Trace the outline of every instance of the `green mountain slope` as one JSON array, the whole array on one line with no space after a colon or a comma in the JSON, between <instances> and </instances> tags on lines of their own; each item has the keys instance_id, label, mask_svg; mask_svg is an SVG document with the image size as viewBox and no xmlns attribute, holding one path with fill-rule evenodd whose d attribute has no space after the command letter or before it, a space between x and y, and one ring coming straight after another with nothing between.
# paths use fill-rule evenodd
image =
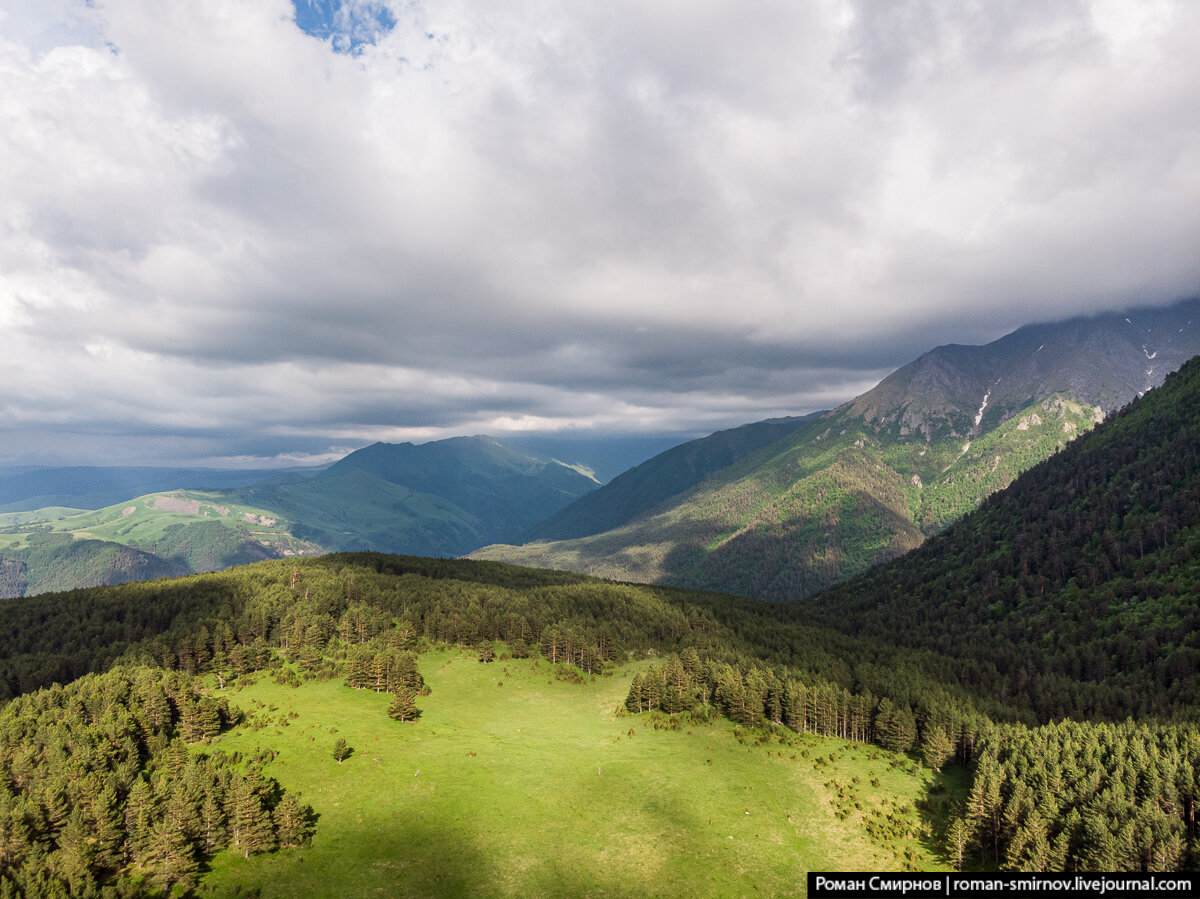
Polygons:
<instances>
[{"instance_id":1,"label":"green mountain slope","mask_svg":"<svg viewBox=\"0 0 1200 899\"><path fill-rule=\"evenodd\" d=\"M0 530L0 596L8 597L208 571L271 558L320 552L320 545L296 537L287 521L262 508L233 502L227 493L219 491L174 491L138 497L106 508L27 525L16 525Z\"/></svg>"},{"instance_id":2,"label":"green mountain slope","mask_svg":"<svg viewBox=\"0 0 1200 899\"><path fill-rule=\"evenodd\" d=\"M487 543L514 538L523 529L598 486L594 479L564 464L535 459L513 451L488 438L458 438L416 446L377 444L355 452L314 477L274 478L252 486L222 490L178 490L141 496L95 511L62 517L47 510L26 523L10 512L11 524L0 530L0 596L15 596L57 589L119 583L158 576L210 571L264 559L340 550L375 550L439 556L459 555Z\"/></svg>"},{"instance_id":3,"label":"green mountain slope","mask_svg":"<svg viewBox=\"0 0 1200 899\"><path fill-rule=\"evenodd\" d=\"M487 546L472 557L580 571L608 577L719 590L782 601L807 595L908 551L1092 426L1106 413L1152 386L1200 348L1200 329L1189 324L1200 311L1200 301L1169 308L1023 328L984 347L946 346L934 350L883 380L876 388L615 528L574 539L530 541L520 546ZM616 481L586 500L599 506ZM573 517L576 508L568 506L558 518Z\"/></svg>"},{"instance_id":4,"label":"green mountain slope","mask_svg":"<svg viewBox=\"0 0 1200 899\"><path fill-rule=\"evenodd\" d=\"M575 538L600 533L620 526L662 502L692 487L713 473L725 468L757 450L786 436L820 413L808 416L767 420L719 432L672 448L622 474L598 490L572 503L562 510L537 524L521 536L522 541Z\"/></svg>"},{"instance_id":5,"label":"green mountain slope","mask_svg":"<svg viewBox=\"0 0 1200 899\"><path fill-rule=\"evenodd\" d=\"M963 678L973 687L1035 709L1042 718L1079 713L1112 717L1193 709L1200 702L1195 677L1200 668L1200 361L1196 359L1065 450L1022 475L1009 487L912 554L803 602L805 612L826 626L876 637L970 661Z\"/></svg>"},{"instance_id":6,"label":"green mountain slope","mask_svg":"<svg viewBox=\"0 0 1200 899\"><path fill-rule=\"evenodd\" d=\"M351 472L362 472L418 493L438 497L465 511L484 543L491 534L506 534L508 539L600 486L595 479L561 462L541 460L515 451L488 437L463 437L417 445L378 443L348 455L318 476L317 481L336 481ZM472 536L475 546L480 545L478 538ZM455 552L447 546L442 553Z\"/></svg>"}]
</instances>

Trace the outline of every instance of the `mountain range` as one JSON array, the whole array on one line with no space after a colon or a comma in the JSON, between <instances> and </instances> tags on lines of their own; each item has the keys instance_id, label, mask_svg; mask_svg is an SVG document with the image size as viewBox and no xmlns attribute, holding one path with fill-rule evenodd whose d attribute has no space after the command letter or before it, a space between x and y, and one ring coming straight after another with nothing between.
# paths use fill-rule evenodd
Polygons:
<instances>
[{"instance_id":1,"label":"mountain range","mask_svg":"<svg viewBox=\"0 0 1200 899\"><path fill-rule=\"evenodd\" d=\"M563 441L455 438L422 444L374 444L326 467L267 472L182 469L8 469L0 474L0 594L5 596L211 570L267 558L346 550L372 550L435 556L461 555L779 600L801 598L911 550L1161 379L1200 349L1199 300L1172 306L1024 327L986 346L940 346L894 372L873 389L832 411L751 423L672 447L601 485L594 473L653 445L655 441L601 441L593 448L597 464L567 464L526 449L567 449Z\"/></svg>"},{"instance_id":2,"label":"mountain range","mask_svg":"<svg viewBox=\"0 0 1200 899\"><path fill-rule=\"evenodd\" d=\"M1117 409L1148 390L1200 350L1200 300L1161 307L1024 327L985 346L948 345L936 348L893 373L873 389L727 465L709 471L671 496L647 493L647 503L632 502L640 470L670 469L690 453L685 446L662 454L565 509L530 533L522 545L490 546L474 552L471 557L594 574L617 579L703 588L780 601L803 597L914 548Z\"/></svg>"},{"instance_id":3,"label":"mountain range","mask_svg":"<svg viewBox=\"0 0 1200 899\"><path fill-rule=\"evenodd\" d=\"M533 458L485 437L461 437L419 445L378 443L356 451L317 473L270 474L258 484L222 489L170 490L127 499L94 511L47 509L40 517L34 512L10 513L9 526L0 530L0 595L9 596L213 570L263 559L354 549L367 549L437 556L456 556L489 542L513 539L531 525L600 486L589 473L557 461Z\"/></svg>"}]
</instances>

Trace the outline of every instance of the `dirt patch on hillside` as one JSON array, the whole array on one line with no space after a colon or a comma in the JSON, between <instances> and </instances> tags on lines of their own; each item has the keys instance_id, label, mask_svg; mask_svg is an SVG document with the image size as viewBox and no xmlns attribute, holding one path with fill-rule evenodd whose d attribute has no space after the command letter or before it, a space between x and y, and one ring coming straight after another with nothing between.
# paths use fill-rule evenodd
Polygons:
<instances>
[{"instance_id":1,"label":"dirt patch on hillside","mask_svg":"<svg viewBox=\"0 0 1200 899\"><path fill-rule=\"evenodd\" d=\"M156 496L152 507L156 510L178 512L194 515L200 515L200 505L199 501L167 496Z\"/></svg>"}]
</instances>

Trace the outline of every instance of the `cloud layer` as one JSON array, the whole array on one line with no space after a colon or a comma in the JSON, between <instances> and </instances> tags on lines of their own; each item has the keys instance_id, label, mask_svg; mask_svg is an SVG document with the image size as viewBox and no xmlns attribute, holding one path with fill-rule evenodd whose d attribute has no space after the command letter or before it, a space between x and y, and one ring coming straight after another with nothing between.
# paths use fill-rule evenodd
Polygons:
<instances>
[{"instance_id":1,"label":"cloud layer","mask_svg":"<svg viewBox=\"0 0 1200 899\"><path fill-rule=\"evenodd\" d=\"M330 25L306 34L288 0L114 0L93 5L52 0L0 16L0 334L0 461L167 462L321 457L369 442L515 430L689 433L834 405L939 342L986 342L1026 322L1200 293L1200 5L1168 2L908 3L661 2L321 3Z\"/></svg>"}]
</instances>

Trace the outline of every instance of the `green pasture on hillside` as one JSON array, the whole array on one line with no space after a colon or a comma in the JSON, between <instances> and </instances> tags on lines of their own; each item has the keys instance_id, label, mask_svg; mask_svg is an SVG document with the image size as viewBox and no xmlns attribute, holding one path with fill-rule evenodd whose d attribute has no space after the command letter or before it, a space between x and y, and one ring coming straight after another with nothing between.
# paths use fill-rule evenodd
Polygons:
<instances>
[{"instance_id":1,"label":"green pasture on hillside","mask_svg":"<svg viewBox=\"0 0 1200 899\"><path fill-rule=\"evenodd\" d=\"M266 746L279 753L266 770L290 790L298 790L320 817L311 847L244 858L237 851L220 854L201 882L200 894L282 896L771 896L804 894L807 871L896 869L909 862L923 868L943 867L914 810L926 791L929 773L872 746L808 736L787 747L775 740L756 746L754 734L723 722L676 731L654 729L649 717L619 713L635 668L580 684L557 679L549 663L511 660L480 665L473 653L453 651L421 656L421 669L433 693L419 700L424 716L413 725L387 718L388 695L354 690L337 681L311 682L294 689L263 679L229 696L249 713L251 722L219 738L215 747L247 756ZM331 755L339 737L355 750L341 765Z\"/></svg>"}]
</instances>

